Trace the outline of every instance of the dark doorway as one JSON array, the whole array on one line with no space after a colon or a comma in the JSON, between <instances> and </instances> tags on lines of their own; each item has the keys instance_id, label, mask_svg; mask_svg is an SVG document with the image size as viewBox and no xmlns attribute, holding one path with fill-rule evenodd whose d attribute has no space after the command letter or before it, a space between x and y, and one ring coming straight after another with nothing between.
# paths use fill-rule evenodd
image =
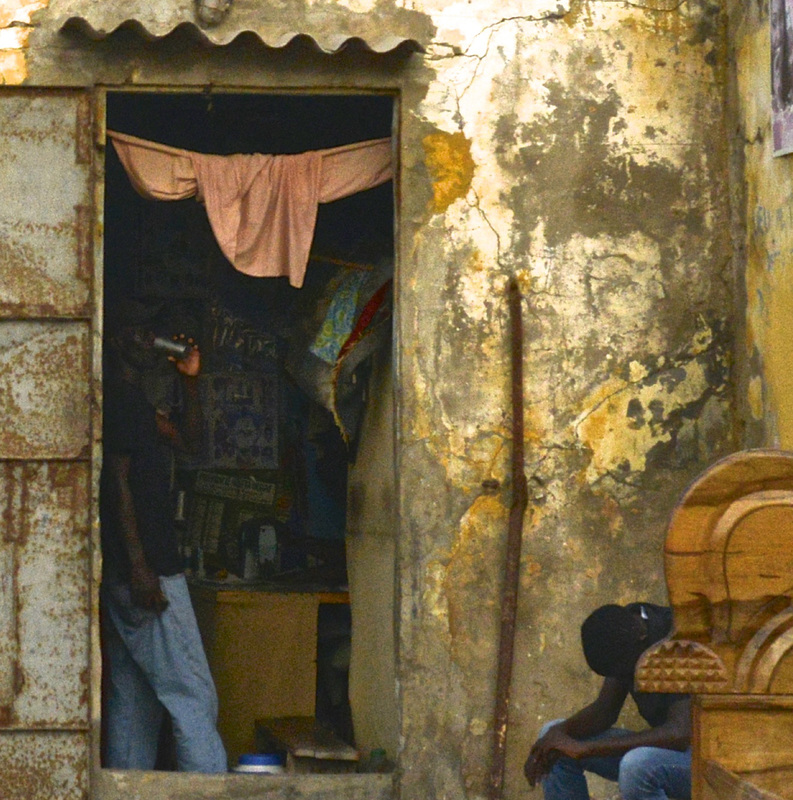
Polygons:
<instances>
[{"instance_id":1,"label":"dark doorway","mask_svg":"<svg viewBox=\"0 0 793 800\"><path fill-rule=\"evenodd\" d=\"M201 454L174 458L170 490L183 561L220 698L220 726L232 767L240 753L256 747L252 716L316 714L318 720L353 745L354 735L345 701L344 653L349 651L349 608L343 598L347 588L345 537L348 465L355 460L360 414L364 406L370 358L355 359L347 375L329 360L310 370L306 346L323 329L324 316L344 292L358 338L363 308L369 330L379 328L369 354L389 345L394 244L393 182L320 206L303 288L294 288L287 277L253 278L236 271L219 249L203 206L194 199L158 203L138 196L108 139L105 166L104 294L106 330L126 297L161 306L168 328L154 332L163 336L185 334L200 344L205 438ZM190 94L146 91L108 93L106 128L181 149L223 155L242 153L291 154L391 136L395 98L386 95L276 94L207 92ZM290 632L278 640L240 645L239 636L267 636L268 617L282 614L283 631L308 619L313 655L278 659L278 650L294 645ZM180 406L171 366L164 361L146 389L159 409ZM223 592L248 593L247 618L224 622ZM299 601L290 612L289 596L317 595L316 608ZM316 658L339 673L334 683L327 668L317 681ZM239 693L262 706L242 712ZM173 767L165 744L160 766ZM340 393L339 380L349 380L349 397ZM267 686L257 686L257 674L270 675ZM229 663L241 652L246 653L246 663ZM234 599L235 615L245 603ZM284 677L274 686L273 670Z\"/></svg>"}]
</instances>

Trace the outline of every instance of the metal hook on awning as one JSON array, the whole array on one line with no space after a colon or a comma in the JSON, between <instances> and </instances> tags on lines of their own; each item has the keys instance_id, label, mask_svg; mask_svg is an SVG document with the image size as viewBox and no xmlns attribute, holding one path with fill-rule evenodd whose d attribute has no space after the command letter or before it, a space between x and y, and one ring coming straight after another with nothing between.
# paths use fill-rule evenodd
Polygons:
<instances>
[{"instance_id":1,"label":"metal hook on awning","mask_svg":"<svg viewBox=\"0 0 793 800\"><path fill-rule=\"evenodd\" d=\"M196 14L200 22L207 26L213 26L221 23L230 10L233 0L196 0Z\"/></svg>"}]
</instances>

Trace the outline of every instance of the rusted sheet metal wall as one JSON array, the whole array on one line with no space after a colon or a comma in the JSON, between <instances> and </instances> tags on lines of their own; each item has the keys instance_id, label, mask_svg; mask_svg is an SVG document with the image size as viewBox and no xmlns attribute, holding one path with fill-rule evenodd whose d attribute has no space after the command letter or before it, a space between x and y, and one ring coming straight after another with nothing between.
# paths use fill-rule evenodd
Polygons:
<instances>
[{"instance_id":1,"label":"rusted sheet metal wall","mask_svg":"<svg viewBox=\"0 0 793 800\"><path fill-rule=\"evenodd\" d=\"M3 629L0 633L0 707L4 724L31 727L85 726L88 722L87 689L89 599L88 594L88 468L86 464L6 462L0 466L0 531L4 566L3 595Z\"/></svg>"},{"instance_id":2,"label":"rusted sheet metal wall","mask_svg":"<svg viewBox=\"0 0 793 800\"><path fill-rule=\"evenodd\" d=\"M89 776L91 573L90 520L90 405L89 396L91 285L91 188L90 155L84 134L91 134L84 93L16 92L3 96L0 108L0 273L0 780L2 798L76 800L87 797Z\"/></svg>"},{"instance_id":3,"label":"rusted sheet metal wall","mask_svg":"<svg viewBox=\"0 0 793 800\"><path fill-rule=\"evenodd\" d=\"M91 281L89 248L91 239L90 222L91 197L87 181L90 164L90 126L77 123L88 114L87 100L49 93L35 95L10 93L0 106L0 183L3 193L0 209L0 316L64 316L85 315L89 310Z\"/></svg>"},{"instance_id":4,"label":"rusted sheet metal wall","mask_svg":"<svg viewBox=\"0 0 793 800\"><path fill-rule=\"evenodd\" d=\"M90 770L88 740L85 734L54 732L39 733L19 732L11 736L7 734L0 735L0 780L2 784L3 800L35 800L46 798L50 800L86 800L88 777Z\"/></svg>"},{"instance_id":5,"label":"rusted sheet metal wall","mask_svg":"<svg viewBox=\"0 0 793 800\"><path fill-rule=\"evenodd\" d=\"M89 333L86 323L35 321L8 321L0 324L0 458L72 458L86 455L89 425L88 381L87 377Z\"/></svg>"}]
</instances>

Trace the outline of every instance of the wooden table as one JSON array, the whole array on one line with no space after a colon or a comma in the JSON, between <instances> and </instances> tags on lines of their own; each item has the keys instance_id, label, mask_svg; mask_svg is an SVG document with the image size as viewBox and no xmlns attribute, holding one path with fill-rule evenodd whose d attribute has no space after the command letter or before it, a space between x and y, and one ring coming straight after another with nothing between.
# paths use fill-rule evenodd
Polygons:
<instances>
[{"instance_id":1,"label":"wooden table","mask_svg":"<svg viewBox=\"0 0 793 800\"><path fill-rule=\"evenodd\" d=\"M272 587L234 588L196 583L191 585L190 592L219 699L218 729L226 747L230 767L235 765L240 754L255 751L255 721L264 717L315 716L317 628L319 606L323 603L349 603L349 594L344 591L278 590Z\"/></svg>"}]
</instances>

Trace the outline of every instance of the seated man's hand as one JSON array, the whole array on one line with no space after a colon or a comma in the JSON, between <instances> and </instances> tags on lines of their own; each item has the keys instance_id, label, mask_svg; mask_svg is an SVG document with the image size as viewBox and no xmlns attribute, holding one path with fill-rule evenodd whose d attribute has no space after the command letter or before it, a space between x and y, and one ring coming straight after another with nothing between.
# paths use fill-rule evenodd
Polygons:
<instances>
[{"instance_id":1,"label":"seated man's hand","mask_svg":"<svg viewBox=\"0 0 793 800\"><path fill-rule=\"evenodd\" d=\"M531 787L535 786L550 770L557 759L563 755L576 759L583 757L585 753L585 744L571 737L564 732L561 725L556 725L534 744L524 765L524 774Z\"/></svg>"},{"instance_id":2,"label":"seated man's hand","mask_svg":"<svg viewBox=\"0 0 793 800\"><path fill-rule=\"evenodd\" d=\"M524 774L530 786L534 787L550 770L558 755L555 755L553 749L550 745L550 734L557 728L552 728L542 737L535 742L530 751L524 766Z\"/></svg>"}]
</instances>

